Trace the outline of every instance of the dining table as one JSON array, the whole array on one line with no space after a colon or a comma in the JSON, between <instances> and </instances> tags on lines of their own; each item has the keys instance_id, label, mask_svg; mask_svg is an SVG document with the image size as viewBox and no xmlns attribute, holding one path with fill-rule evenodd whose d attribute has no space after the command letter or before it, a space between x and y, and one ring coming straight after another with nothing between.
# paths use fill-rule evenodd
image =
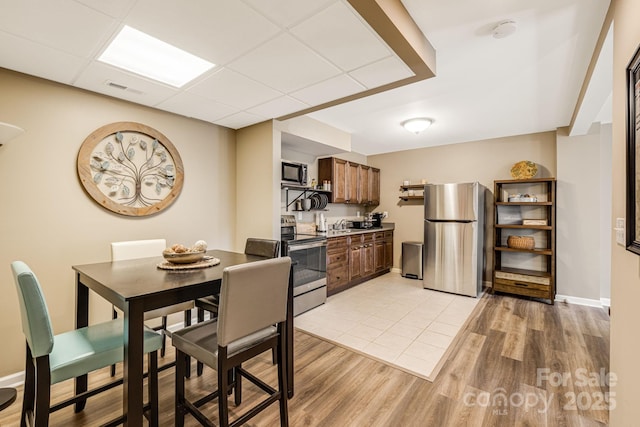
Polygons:
<instances>
[{"instance_id":1,"label":"dining table","mask_svg":"<svg viewBox=\"0 0 640 427\"><path fill-rule=\"evenodd\" d=\"M158 268L164 261L163 256L127 260L104 262L72 266L76 277L76 328L87 327L89 319L89 290L94 292L124 312L123 409L123 421L125 426L143 426L143 390L144 364L143 341L144 313L151 310L220 293L223 271L227 267L265 259L263 257L223 250L209 250L205 255L221 260L218 264L211 267L177 270L169 270ZM290 276L286 331L286 367L288 379L287 392L289 398L293 397L293 336L292 281ZM87 375L75 378L75 388L76 394L87 390ZM77 410L82 409L82 405Z\"/></svg>"}]
</instances>

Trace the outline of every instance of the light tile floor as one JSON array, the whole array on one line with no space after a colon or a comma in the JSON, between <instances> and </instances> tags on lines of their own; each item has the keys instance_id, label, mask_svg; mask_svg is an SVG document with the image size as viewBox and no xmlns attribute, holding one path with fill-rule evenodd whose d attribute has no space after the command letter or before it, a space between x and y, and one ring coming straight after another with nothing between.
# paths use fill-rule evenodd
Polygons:
<instances>
[{"instance_id":1,"label":"light tile floor","mask_svg":"<svg viewBox=\"0 0 640 427\"><path fill-rule=\"evenodd\" d=\"M403 278L400 274L392 272L378 277L328 298L327 303L295 317L294 326L298 329L394 366L433 382L440 368L439 363L458 332L481 299L423 289L421 280Z\"/></svg>"}]
</instances>

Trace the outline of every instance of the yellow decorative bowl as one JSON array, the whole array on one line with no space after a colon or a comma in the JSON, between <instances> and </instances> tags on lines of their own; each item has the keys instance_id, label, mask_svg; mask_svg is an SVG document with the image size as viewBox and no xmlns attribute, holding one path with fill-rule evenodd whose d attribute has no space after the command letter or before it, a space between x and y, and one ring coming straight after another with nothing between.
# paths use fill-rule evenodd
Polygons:
<instances>
[{"instance_id":1,"label":"yellow decorative bowl","mask_svg":"<svg viewBox=\"0 0 640 427\"><path fill-rule=\"evenodd\" d=\"M528 179L532 178L537 174L538 170L537 165L533 162L525 160L515 163L511 169L511 176L515 179Z\"/></svg>"},{"instance_id":2,"label":"yellow decorative bowl","mask_svg":"<svg viewBox=\"0 0 640 427\"><path fill-rule=\"evenodd\" d=\"M204 257L206 251L194 251L179 253L171 252L167 252L166 250L162 252L165 260L171 263L178 264L188 264L197 262L201 261Z\"/></svg>"}]
</instances>

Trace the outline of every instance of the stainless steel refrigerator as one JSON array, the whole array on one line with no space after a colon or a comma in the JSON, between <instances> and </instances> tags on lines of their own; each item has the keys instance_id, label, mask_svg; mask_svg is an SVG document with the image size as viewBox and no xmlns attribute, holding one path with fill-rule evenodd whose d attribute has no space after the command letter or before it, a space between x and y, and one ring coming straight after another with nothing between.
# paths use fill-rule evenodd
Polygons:
<instances>
[{"instance_id":1,"label":"stainless steel refrigerator","mask_svg":"<svg viewBox=\"0 0 640 427\"><path fill-rule=\"evenodd\" d=\"M484 254L484 196L485 188L477 182L470 183L434 184L425 184L424 199L424 269L423 284L424 288L477 297L482 289L482 277Z\"/></svg>"}]
</instances>

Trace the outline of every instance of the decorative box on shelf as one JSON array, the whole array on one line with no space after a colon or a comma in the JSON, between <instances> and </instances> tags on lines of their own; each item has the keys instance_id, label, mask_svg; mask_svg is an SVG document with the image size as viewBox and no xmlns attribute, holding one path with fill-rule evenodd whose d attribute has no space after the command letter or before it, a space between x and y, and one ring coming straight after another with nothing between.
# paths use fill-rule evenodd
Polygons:
<instances>
[{"instance_id":1,"label":"decorative box on shelf","mask_svg":"<svg viewBox=\"0 0 640 427\"><path fill-rule=\"evenodd\" d=\"M546 219L523 219L522 222L523 225L533 225L544 226L548 225L548 220Z\"/></svg>"}]
</instances>

